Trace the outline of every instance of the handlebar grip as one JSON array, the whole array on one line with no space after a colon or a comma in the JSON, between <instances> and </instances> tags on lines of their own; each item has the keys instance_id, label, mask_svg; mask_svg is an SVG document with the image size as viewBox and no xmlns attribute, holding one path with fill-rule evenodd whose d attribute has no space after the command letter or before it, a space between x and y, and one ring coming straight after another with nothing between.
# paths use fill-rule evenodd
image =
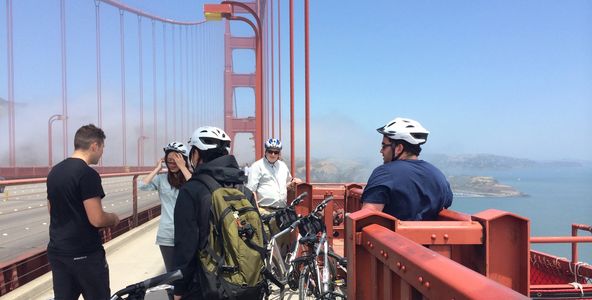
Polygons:
<instances>
[{"instance_id":1,"label":"handlebar grip","mask_svg":"<svg viewBox=\"0 0 592 300\"><path fill-rule=\"evenodd\" d=\"M326 206L328 202L332 201L334 197L331 195L329 196L319 204L317 206L313 211L313 213L317 213L324 209Z\"/></svg>"},{"instance_id":2,"label":"handlebar grip","mask_svg":"<svg viewBox=\"0 0 592 300\"><path fill-rule=\"evenodd\" d=\"M298 204L303 201L303 199L309 194L306 192L304 192L298 196L294 199L290 205L292 207Z\"/></svg>"}]
</instances>

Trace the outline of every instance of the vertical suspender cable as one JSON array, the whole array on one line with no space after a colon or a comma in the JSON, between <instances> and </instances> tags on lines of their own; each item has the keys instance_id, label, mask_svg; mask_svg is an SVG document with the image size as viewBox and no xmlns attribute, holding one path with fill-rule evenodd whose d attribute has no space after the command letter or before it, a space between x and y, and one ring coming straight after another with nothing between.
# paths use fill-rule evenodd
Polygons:
<instances>
[{"instance_id":1,"label":"vertical suspender cable","mask_svg":"<svg viewBox=\"0 0 592 300\"><path fill-rule=\"evenodd\" d=\"M304 0L305 6L305 149L305 164L306 182L310 184L310 104L309 93L310 89L309 74L309 0Z\"/></svg>"},{"instance_id":2,"label":"vertical suspender cable","mask_svg":"<svg viewBox=\"0 0 592 300\"><path fill-rule=\"evenodd\" d=\"M183 78L183 39L182 35L183 27L179 25L179 72L178 70L179 76L179 80L180 84L179 87L179 103L180 113L179 111L180 119L180 135L184 137L184 107Z\"/></svg>"},{"instance_id":3,"label":"vertical suspender cable","mask_svg":"<svg viewBox=\"0 0 592 300\"><path fill-rule=\"evenodd\" d=\"M265 17L262 22L260 30L261 38L262 42L262 75L266 83L268 80L268 64L267 59L263 59L268 57L267 54L267 45L268 47L267 38L267 23L268 19L266 14L258 9L259 15ZM264 139L270 136L270 128L269 124L270 114L269 110L270 106L269 103L268 88L262 90L262 96L264 100L263 111L264 129L265 135Z\"/></svg>"},{"instance_id":4,"label":"vertical suspender cable","mask_svg":"<svg viewBox=\"0 0 592 300\"><path fill-rule=\"evenodd\" d=\"M190 134L190 126L189 121L190 123L191 96L190 92L189 71L190 67L189 58L190 46L191 44L189 40L189 27L185 26L185 34L186 46L185 50L186 58L185 62L186 68L185 67L186 81L186 99L187 107L185 111L186 117L187 115L186 122L186 132L183 138L186 139Z\"/></svg>"},{"instance_id":5,"label":"vertical suspender cable","mask_svg":"<svg viewBox=\"0 0 592 300\"><path fill-rule=\"evenodd\" d=\"M198 67L199 75L199 83L200 105L200 122L202 126L205 122L205 98L204 77L203 75L205 71L204 68L204 49L203 45L205 45L204 38L204 34L205 26L200 29L200 38L199 40L202 47L200 47L199 68Z\"/></svg>"},{"instance_id":6,"label":"vertical suspender cable","mask_svg":"<svg viewBox=\"0 0 592 300\"><path fill-rule=\"evenodd\" d=\"M163 69L164 81L164 125L165 129L163 137L163 145L167 145L166 144L169 138L168 125L168 99L167 76L168 78L167 69L167 65L166 36L166 23L163 23L163 63L164 71Z\"/></svg>"},{"instance_id":7,"label":"vertical suspender cable","mask_svg":"<svg viewBox=\"0 0 592 300\"><path fill-rule=\"evenodd\" d=\"M95 0L95 8L96 30L96 63L97 97L97 113L98 127L102 129L102 101L101 72L101 37L100 32L101 34L100 27L100 0ZM99 161L98 165L102 167L103 161L102 157Z\"/></svg>"},{"instance_id":8,"label":"vertical suspender cable","mask_svg":"<svg viewBox=\"0 0 592 300\"><path fill-rule=\"evenodd\" d=\"M291 166L290 170L295 176L295 159L295 137L294 120L295 116L294 111L294 28L293 30L294 21L293 0L290 0L289 4L290 6L289 10L290 14L289 18L290 56L290 137L291 141L290 146L291 153L290 162Z\"/></svg>"},{"instance_id":9,"label":"vertical suspender cable","mask_svg":"<svg viewBox=\"0 0 592 300\"><path fill-rule=\"evenodd\" d=\"M185 125L186 131L182 138L186 139L189 135L186 133L189 132L190 127L189 123L190 119L191 101L190 86L189 76L190 66L189 55L191 44L188 34L190 28L187 26L184 27L185 35L185 74L184 72L185 80L185 99L186 107L184 111L185 117Z\"/></svg>"},{"instance_id":10,"label":"vertical suspender cable","mask_svg":"<svg viewBox=\"0 0 592 300\"><path fill-rule=\"evenodd\" d=\"M158 159L158 152L157 143L158 139L157 130L158 126L157 113L157 97L156 74L156 45L155 36L156 38L155 29L155 23L154 19L151 20L152 34L152 54L153 84L152 82L153 88L153 130L154 160Z\"/></svg>"},{"instance_id":11,"label":"vertical suspender cable","mask_svg":"<svg viewBox=\"0 0 592 300\"><path fill-rule=\"evenodd\" d=\"M98 120L97 118L98 127L102 127L102 97L101 92L102 94L101 79L101 41L100 18L100 0L95 0L95 5L96 27L96 62L97 84L97 100Z\"/></svg>"},{"instance_id":12,"label":"vertical suspender cable","mask_svg":"<svg viewBox=\"0 0 592 300\"><path fill-rule=\"evenodd\" d=\"M127 166L127 161L126 148L127 150L126 141L126 110L125 87L125 52L124 29L124 11L120 9L119 11L120 15L120 38L121 72L121 92L122 126L122 134L123 166Z\"/></svg>"},{"instance_id":13,"label":"vertical suspender cable","mask_svg":"<svg viewBox=\"0 0 592 300\"><path fill-rule=\"evenodd\" d=\"M206 123L211 124L212 117L211 106L211 76L203 76L206 77L206 87L205 85L206 93L206 116L207 118ZM205 68L204 67L205 73L206 74L211 74L210 65L211 65L211 61L205 59L207 57L209 58L211 54L206 49L204 60ZM205 34L206 34L207 45L211 45L211 40L210 29L208 29Z\"/></svg>"},{"instance_id":14,"label":"vertical suspender cable","mask_svg":"<svg viewBox=\"0 0 592 300\"><path fill-rule=\"evenodd\" d=\"M281 58L281 1L278 1L278 126L278 134L281 141L282 137L282 85L281 74L282 76L281 67L282 63Z\"/></svg>"},{"instance_id":15,"label":"vertical suspender cable","mask_svg":"<svg viewBox=\"0 0 592 300\"><path fill-rule=\"evenodd\" d=\"M15 118L14 95L14 67L13 44L13 30L12 7L12 0L7 0L6 4L7 28L7 67L8 101L8 117L9 139L9 164L12 168L16 166L15 148Z\"/></svg>"},{"instance_id":16,"label":"vertical suspender cable","mask_svg":"<svg viewBox=\"0 0 592 300\"><path fill-rule=\"evenodd\" d=\"M176 141L178 136L177 133L177 124L176 120L177 116L176 103L176 58L175 29L175 25L172 25L172 78L173 90L172 88L173 96L173 116L172 120L173 124L173 136Z\"/></svg>"},{"instance_id":17,"label":"vertical suspender cable","mask_svg":"<svg viewBox=\"0 0 592 300\"><path fill-rule=\"evenodd\" d=\"M141 145L140 150L140 161L139 166L143 166L144 162L144 141L145 137L144 130L144 114L143 91L143 62L142 39L142 27L141 16L138 16L138 35L139 59L138 57L139 63L139 83L140 117L140 140L141 138L140 145Z\"/></svg>"},{"instance_id":18,"label":"vertical suspender cable","mask_svg":"<svg viewBox=\"0 0 592 300\"><path fill-rule=\"evenodd\" d=\"M271 35L270 33L271 39L271 109L272 115L271 113L272 121L272 136L275 137L275 93L274 60L274 46L275 48L274 39L274 11L273 0L271 0L270 3L271 30Z\"/></svg>"},{"instance_id":19,"label":"vertical suspender cable","mask_svg":"<svg viewBox=\"0 0 592 300\"><path fill-rule=\"evenodd\" d=\"M62 110L63 120L62 118L63 126L63 156L64 160L67 156L68 150L68 117L67 94L67 70L66 27L65 2L66 0L60 0L60 22L61 44L61 51L62 75Z\"/></svg>"},{"instance_id":20,"label":"vertical suspender cable","mask_svg":"<svg viewBox=\"0 0 592 300\"><path fill-rule=\"evenodd\" d=\"M196 88L195 83L196 85L195 64L195 42L196 26L191 26L191 39L192 43L191 52L191 59L192 61L191 66L192 82L191 86L192 90L192 100L193 104L191 114L191 129L189 133L191 136L192 130L196 128L196 109L197 105Z\"/></svg>"}]
</instances>

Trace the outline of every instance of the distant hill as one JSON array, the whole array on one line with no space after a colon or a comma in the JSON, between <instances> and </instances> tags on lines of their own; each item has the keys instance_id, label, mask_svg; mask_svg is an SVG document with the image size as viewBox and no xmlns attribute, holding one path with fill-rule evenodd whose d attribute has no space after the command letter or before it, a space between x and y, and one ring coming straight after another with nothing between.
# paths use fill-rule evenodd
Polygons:
<instances>
[{"instance_id":1,"label":"distant hill","mask_svg":"<svg viewBox=\"0 0 592 300\"><path fill-rule=\"evenodd\" d=\"M497 170L532 167L552 166L573 167L577 167L582 166L582 163L575 161L537 161L529 159L518 158L489 154L467 154L457 155L435 154L429 154L420 156L424 159L430 162L443 170L461 169L480 170L480 169Z\"/></svg>"},{"instance_id":2,"label":"distant hill","mask_svg":"<svg viewBox=\"0 0 592 300\"><path fill-rule=\"evenodd\" d=\"M375 166L369 166L363 162L351 160L320 159L311 159L311 182L330 183L335 183L362 182L366 182L372 171ZM296 162L297 166L296 176L303 179L305 178L305 168L303 160L300 160ZM289 165L289 161L285 162Z\"/></svg>"},{"instance_id":3,"label":"distant hill","mask_svg":"<svg viewBox=\"0 0 592 300\"><path fill-rule=\"evenodd\" d=\"M567 161L559 161L543 162L526 159L517 158L486 154L456 155L433 154L420 156L432 163L442 170L448 177L456 197L515 197L528 196L513 187L499 183L495 178L482 175L485 170L498 170L533 167L552 167L556 166L569 167L583 166L581 162ZM379 166L363 161L341 159L311 159L311 181L319 183L349 183L353 182L366 183L373 169ZM303 179L305 178L304 160L298 160L296 176ZM449 176L455 173L451 170L468 170L465 176Z\"/></svg>"}]
</instances>

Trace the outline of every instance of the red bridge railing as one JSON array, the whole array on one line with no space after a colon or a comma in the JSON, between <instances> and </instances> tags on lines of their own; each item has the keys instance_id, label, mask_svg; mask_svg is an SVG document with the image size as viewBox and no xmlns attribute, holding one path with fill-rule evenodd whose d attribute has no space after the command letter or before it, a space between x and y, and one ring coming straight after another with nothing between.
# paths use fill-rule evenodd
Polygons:
<instances>
[{"instance_id":1,"label":"red bridge railing","mask_svg":"<svg viewBox=\"0 0 592 300\"><path fill-rule=\"evenodd\" d=\"M439 221L421 222L401 221L382 213L366 211L359 211L362 186L357 184L302 184L289 194L290 198L305 191L312 195L297 208L299 213L306 214L329 194L335 198L325 210L325 221L328 232L338 232L338 237L331 241L336 253L345 253L348 260L348 299L415 299L424 296L431 299L485 299L495 297L499 299L525 299L528 294L529 266L528 220L502 211L491 210L472 216L448 210L441 212ZM349 213L345 224L334 224L332 212L342 208Z\"/></svg>"}]
</instances>

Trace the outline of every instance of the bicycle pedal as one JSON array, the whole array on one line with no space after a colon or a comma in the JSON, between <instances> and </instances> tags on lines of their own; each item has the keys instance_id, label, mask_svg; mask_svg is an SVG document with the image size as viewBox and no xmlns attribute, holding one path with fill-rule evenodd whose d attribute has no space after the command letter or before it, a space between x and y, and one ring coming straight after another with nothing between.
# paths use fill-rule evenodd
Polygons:
<instances>
[{"instance_id":1,"label":"bicycle pedal","mask_svg":"<svg viewBox=\"0 0 592 300\"><path fill-rule=\"evenodd\" d=\"M341 287L345 286L346 284L346 283L345 279L336 279L334 282L336 286Z\"/></svg>"}]
</instances>

